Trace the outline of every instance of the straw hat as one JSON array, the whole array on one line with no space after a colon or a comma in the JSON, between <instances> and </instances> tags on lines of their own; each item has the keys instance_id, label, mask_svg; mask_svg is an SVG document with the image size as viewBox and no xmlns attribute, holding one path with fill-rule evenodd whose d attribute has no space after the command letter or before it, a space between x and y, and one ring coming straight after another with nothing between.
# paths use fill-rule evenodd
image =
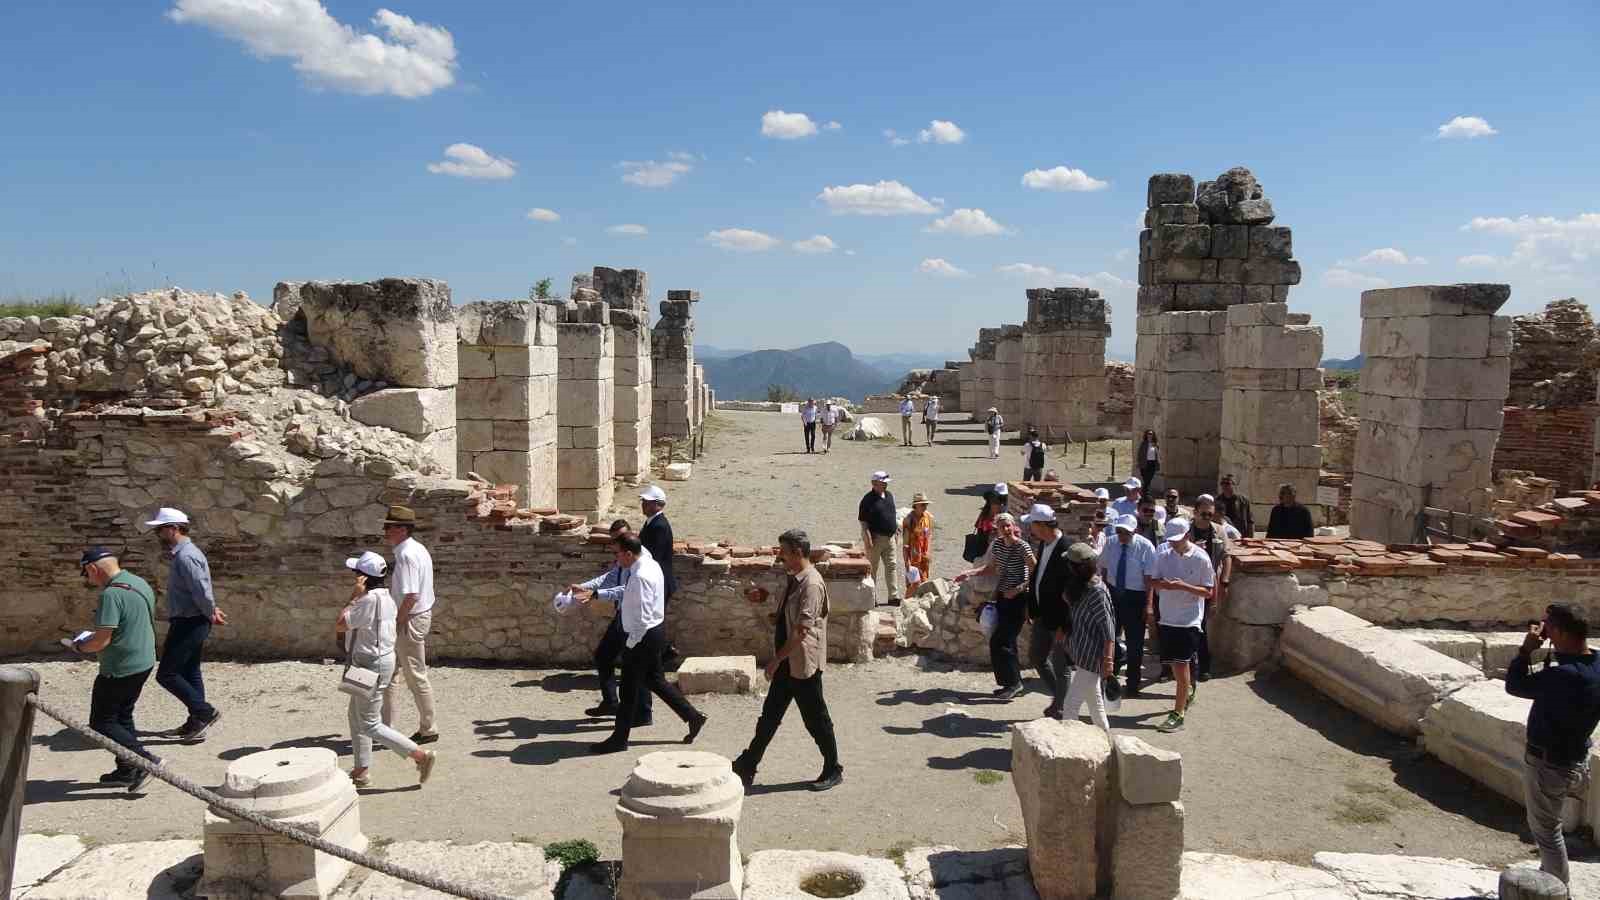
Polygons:
<instances>
[{"instance_id":1,"label":"straw hat","mask_svg":"<svg viewBox=\"0 0 1600 900\"><path fill-rule=\"evenodd\" d=\"M916 492L911 501L913 506L929 504L929 501L924 492Z\"/></svg>"},{"instance_id":2,"label":"straw hat","mask_svg":"<svg viewBox=\"0 0 1600 900\"><path fill-rule=\"evenodd\" d=\"M400 505L393 505L388 508L384 522L385 526L392 525L413 526L417 524L416 514L411 508Z\"/></svg>"}]
</instances>

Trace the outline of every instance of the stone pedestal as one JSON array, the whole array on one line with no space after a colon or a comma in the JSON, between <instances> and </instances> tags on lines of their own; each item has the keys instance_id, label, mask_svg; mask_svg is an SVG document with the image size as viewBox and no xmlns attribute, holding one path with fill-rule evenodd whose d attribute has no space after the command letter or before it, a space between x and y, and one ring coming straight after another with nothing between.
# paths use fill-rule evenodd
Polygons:
<instances>
[{"instance_id":1,"label":"stone pedestal","mask_svg":"<svg viewBox=\"0 0 1600 900\"><path fill-rule=\"evenodd\" d=\"M686 437L693 427L694 405L692 398L695 376L693 349L693 304L699 301L699 291L670 289L660 307L661 316L651 333L653 373L652 399L653 405L653 438L672 437Z\"/></svg>"},{"instance_id":2,"label":"stone pedestal","mask_svg":"<svg viewBox=\"0 0 1600 900\"><path fill-rule=\"evenodd\" d=\"M1036 891L1042 900L1089 900L1104 895L1109 887L1113 788L1111 784L1111 744L1105 732L1087 723L1040 719L1015 726L1012 741L1013 782L1021 807L1026 832L1029 863Z\"/></svg>"},{"instance_id":3,"label":"stone pedestal","mask_svg":"<svg viewBox=\"0 0 1600 900\"><path fill-rule=\"evenodd\" d=\"M995 344L994 375L994 399L992 405L998 408L1002 416L1008 422L1008 430L1023 428L1022 388L1023 372L1023 331L1021 325L1004 325Z\"/></svg>"},{"instance_id":4,"label":"stone pedestal","mask_svg":"<svg viewBox=\"0 0 1600 900\"><path fill-rule=\"evenodd\" d=\"M518 485L518 503L525 508L555 508L557 504L557 316L559 308L549 304L522 302L479 302L461 307L458 317L460 379L456 401L458 474L474 472L493 483Z\"/></svg>"},{"instance_id":5,"label":"stone pedestal","mask_svg":"<svg viewBox=\"0 0 1600 900\"><path fill-rule=\"evenodd\" d=\"M1314 509L1321 463L1319 395L1323 341L1321 328L1309 326L1309 314L1289 314L1285 303L1241 304L1228 308L1224 352L1226 364L1220 446L1220 474L1235 474L1238 491L1251 499L1255 521L1267 523L1281 484L1293 484L1301 501Z\"/></svg>"},{"instance_id":6,"label":"stone pedestal","mask_svg":"<svg viewBox=\"0 0 1600 900\"><path fill-rule=\"evenodd\" d=\"M565 320L557 324L558 342L557 424L557 506L562 512L598 518L610 507L614 492L614 346L607 305L598 301L582 301L565 308Z\"/></svg>"},{"instance_id":7,"label":"stone pedestal","mask_svg":"<svg viewBox=\"0 0 1600 900\"><path fill-rule=\"evenodd\" d=\"M1028 289L1028 317L1023 329L1023 357L1020 382L1022 417L1019 426L1036 428L1047 443L1063 442L1069 434L1075 441L1096 440L1103 436L1098 408L1105 398L1105 343L1110 333L1108 305L1096 290L1080 288Z\"/></svg>"},{"instance_id":8,"label":"stone pedestal","mask_svg":"<svg viewBox=\"0 0 1600 900\"><path fill-rule=\"evenodd\" d=\"M231 763L219 794L257 813L356 851L364 851L369 843L361 828L357 793L349 779L338 767L336 754L324 748L289 748L253 753ZM352 868L351 864L244 821L235 821L210 808L204 813L204 874L196 893L209 898L252 898L260 896L295 898L327 898Z\"/></svg>"},{"instance_id":9,"label":"stone pedestal","mask_svg":"<svg viewBox=\"0 0 1600 900\"><path fill-rule=\"evenodd\" d=\"M613 424L615 475L626 480L635 481L649 477L653 406L652 393L653 370L646 273L636 269L619 270L596 266L589 282L609 307L615 347L614 375L615 399Z\"/></svg>"},{"instance_id":10,"label":"stone pedestal","mask_svg":"<svg viewBox=\"0 0 1600 900\"><path fill-rule=\"evenodd\" d=\"M1119 789L1115 813L1115 841L1111 854L1113 900L1170 900L1179 896L1184 844L1184 810L1181 802L1182 764L1180 755L1174 751L1160 750L1132 736L1118 736L1115 740L1116 769Z\"/></svg>"},{"instance_id":11,"label":"stone pedestal","mask_svg":"<svg viewBox=\"0 0 1600 900\"><path fill-rule=\"evenodd\" d=\"M622 827L623 876L616 893L621 900L739 900L743 886L743 870L736 832L745 793L728 760L712 753L689 751L662 751L641 756L623 788L615 810Z\"/></svg>"},{"instance_id":12,"label":"stone pedestal","mask_svg":"<svg viewBox=\"0 0 1600 900\"><path fill-rule=\"evenodd\" d=\"M1412 541L1423 505L1481 515L1490 509L1493 459L1509 385L1510 319L1494 315L1510 296L1509 285L1465 284L1397 288L1363 292L1361 301L1363 366L1359 385L1361 422L1357 436L1350 519L1352 537L1388 543Z\"/></svg>"}]
</instances>

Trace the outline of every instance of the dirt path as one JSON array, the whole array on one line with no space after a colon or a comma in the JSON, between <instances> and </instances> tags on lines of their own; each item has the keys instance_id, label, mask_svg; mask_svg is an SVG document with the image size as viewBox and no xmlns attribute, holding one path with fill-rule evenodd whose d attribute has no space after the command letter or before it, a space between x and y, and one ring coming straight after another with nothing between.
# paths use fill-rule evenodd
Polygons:
<instances>
[{"instance_id":1,"label":"dirt path","mask_svg":"<svg viewBox=\"0 0 1600 900\"><path fill-rule=\"evenodd\" d=\"M1530 856L1517 837L1521 816L1516 808L1316 695L1290 677L1240 677L1209 682L1184 734L1166 736L1152 730L1170 702L1170 685L1156 686L1156 698L1129 703L1114 728L1184 752L1188 848L1303 861L1321 849L1462 857L1493 866ZM975 849L1022 840L1020 811L1010 778L1010 725L1037 716L1046 700L1036 692L1006 704L992 701L988 673L924 669L908 657L828 670L828 692L848 778L842 788L820 795L802 789L819 772L819 760L794 711L775 742L739 826L744 850L797 847L882 853L898 845L944 843ZM584 751L609 728L580 714L595 699L592 677L548 670L435 668L442 731L440 767L426 788L415 787L409 766L387 752L376 757L373 787L362 792L363 827L373 838L548 841L585 836L615 857L620 838L612 797L639 753L680 746L683 729L658 702L657 725L637 732L635 752L595 758ZM219 784L229 761L263 746L325 746L348 756L344 698L335 691L336 667L286 661L266 664L207 664L207 689L225 717L204 744L151 746L179 770L206 784ZM92 783L112 760L44 719L37 726L23 830L78 833L100 841L200 836L203 806L162 784L140 799ZM712 721L695 747L733 757L749 739L760 706L752 697L694 697ZM84 714L93 674L90 663L41 662L45 696ZM177 702L152 683L139 709L141 728L172 727L183 718Z\"/></svg>"}]
</instances>

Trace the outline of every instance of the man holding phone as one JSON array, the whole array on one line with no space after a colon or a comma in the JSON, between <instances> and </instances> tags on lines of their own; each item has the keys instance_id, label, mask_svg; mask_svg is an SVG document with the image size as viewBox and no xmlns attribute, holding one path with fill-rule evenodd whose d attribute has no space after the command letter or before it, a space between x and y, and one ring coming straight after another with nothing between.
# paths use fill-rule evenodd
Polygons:
<instances>
[{"instance_id":1,"label":"man holding phone","mask_svg":"<svg viewBox=\"0 0 1600 900\"><path fill-rule=\"evenodd\" d=\"M1527 822L1541 856L1541 869L1568 884L1568 859L1561 825L1564 800L1582 785L1587 770L1591 735L1600 720L1600 656L1586 646L1590 626L1583 612L1574 604L1558 603L1548 605L1543 622L1531 624L1519 652L1507 669L1506 690L1510 695L1533 700L1526 728L1525 782ZM1539 672L1530 672L1532 654L1548 639L1552 650Z\"/></svg>"}]
</instances>

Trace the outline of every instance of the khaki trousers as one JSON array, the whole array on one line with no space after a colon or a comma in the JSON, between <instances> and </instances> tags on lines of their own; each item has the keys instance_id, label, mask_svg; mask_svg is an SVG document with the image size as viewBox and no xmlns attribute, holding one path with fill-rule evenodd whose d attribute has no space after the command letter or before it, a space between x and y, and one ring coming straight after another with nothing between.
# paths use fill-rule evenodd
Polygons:
<instances>
[{"instance_id":1,"label":"khaki trousers","mask_svg":"<svg viewBox=\"0 0 1600 900\"><path fill-rule=\"evenodd\" d=\"M886 536L874 535L872 546L866 550L871 572L875 582L884 586L887 598L892 599L898 596L895 582L896 566L896 556L893 535ZM881 565L883 573L881 580L878 573Z\"/></svg>"},{"instance_id":2,"label":"khaki trousers","mask_svg":"<svg viewBox=\"0 0 1600 900\"><path fill-rule=\"evenodd\" d=\"M428 677L426 657L426 641L431 625L431 611L412 616L408 623L398 630L395 649L396 668L411 692L418 711L418 733L435 734L435 714L432 690ZM395 696L402 678L393 676L385 690L382 708L382 721L385 726L393 725Z\"/></svg>"}]
</instances>

